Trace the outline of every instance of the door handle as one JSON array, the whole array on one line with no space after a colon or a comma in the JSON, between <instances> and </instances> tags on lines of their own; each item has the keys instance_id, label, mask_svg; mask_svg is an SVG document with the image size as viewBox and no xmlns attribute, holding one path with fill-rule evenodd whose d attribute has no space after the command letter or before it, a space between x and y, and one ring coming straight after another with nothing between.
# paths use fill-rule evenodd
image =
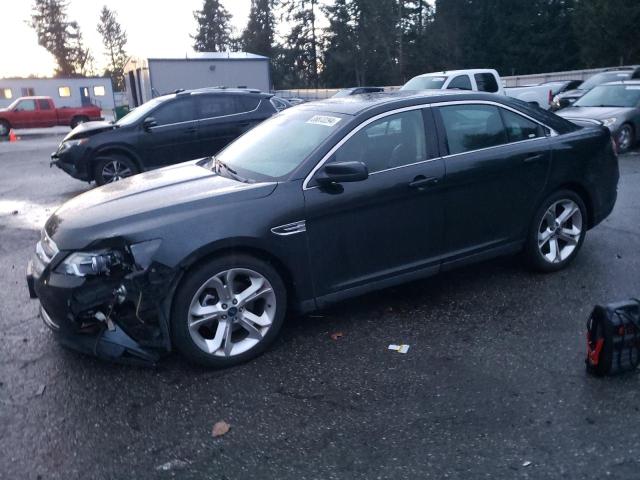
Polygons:
<instances>
[{"instance_id":1,"label":"door handle","mask_svg":"<svg viewBox=\"0 0 640 480\"><path fill-rule=\"evenodd\" d=\"M420 175L415 177L413 181L409 183L409 187L416 188L420 189L425 187L435 185L439 182L440 178L438 177L427 177Z\"/></svg>"},{"instance_id":2,"label":"door handle","mask_svg":"<svg viewBox=\"0 0 640 480\"><path fill-rule=\"evenodd\" d=\"M539 154L535 154L529 155L524 158L524 163L530 163L535 162L541 160L545 158L545 155L541 153Z\"/></svg>"}]
</instances>

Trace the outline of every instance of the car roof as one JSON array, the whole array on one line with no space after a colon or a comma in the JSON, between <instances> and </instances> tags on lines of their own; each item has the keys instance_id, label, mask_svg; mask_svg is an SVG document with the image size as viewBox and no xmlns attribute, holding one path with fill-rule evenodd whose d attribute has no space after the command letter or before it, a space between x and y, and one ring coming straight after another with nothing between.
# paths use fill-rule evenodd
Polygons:
<instances>
[{"instance_id":1,"label":"car roof","mask_svg":"<svg viewBox=\"0 0 640 480\"><path fill-rule=\"evenodd\" d=\"M179 90L173 93L179 96L181 95L204 94L228 94L257 95L266 98L270 98L272 94L255 89L243 88L234 88L219 86L221 87L207 87L198 89L184 90Z\"/></svg>"},{"instance_id":2,"label":"car roof","mask_svg":"<svg viewBox=\"0 0 640 480\"><path fill-rule=\"evenodd\" d=\"M620 80L622 81L618 81L608 82L600 85L598 86L609 85L633 85L640 86L640 80Z\"/></svg>"},{"instance_id":3,"label":"car roof","mask_svg":"<svg viewBox=\"0 0 640 480\"><path fill-rule=\"evenodd\" d=\"M21 97L17 97L22 100L28 99L26 100L28 100L51 99L51 97L49 96L23 96Z\"/></svg>"},{"instance_id":4,"label":"car roof","mask_svg":"<svg viewBox=\"0 0 640 480\"><path fill-rule=\"evenodd\" d=\"M436 72L431 72L418 75L416 76L419 77L437 76L448 75L468 74L483 73L497 73L495 69L461 69L459 70L451 70Z\"/></svg>"},{"instance_id":5,"label":"car roof","mask_svg":"<svg viewBox=\"0 0 640 480\"><path fill-rule=\"evenodd\" d=\"M349 115L358 115L368 110L377 109L385 110L420 104L435 103L454 100L494 100L503 101L509 97L503 95L457 90L436 90L414 91L410 90L387 92L368 93L342 97L332 97L327 99L307 102L299 107L312 110L327 111Z\"/></svg>"}]
</instances>

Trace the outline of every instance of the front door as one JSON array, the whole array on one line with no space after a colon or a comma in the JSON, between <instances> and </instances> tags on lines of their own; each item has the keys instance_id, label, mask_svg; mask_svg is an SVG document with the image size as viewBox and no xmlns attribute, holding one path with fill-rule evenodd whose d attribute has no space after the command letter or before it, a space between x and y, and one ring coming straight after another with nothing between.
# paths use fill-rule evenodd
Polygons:
<instances>
[{"instance_id":1,"label":"front door","mask_svg":"<svg viewBox=\"0 0 640 480\"><path fill-rule=\"evenodd\" d=\"M458 104L436 108L436 117L448 155L445 156L446 177L444 182L446 211L445 230L445 245L450 260L522 240L544 188L550 164L550 151L544 127L529 119L505 108L487 104Z\"/></svg>"},{"instance_id":2,"label":"front door","mask_svg":"<svg viewBox=\"0 0 640 480\"><path fill-rule=\"evenodd\" d=\"M337 149L329 161L361 161L369 167L369 178L361 182L344 183L331 188L321 188L312 179L305 191L306 225L312 270L316 292L319 297L357 288L373 282L386 282L402 274L423 272L431 267L437 271L442 246L443 208L440 187L440 182L444 174L443 160L435 157L432 139L434 135L431 111L416 109L386 116L362 127Z\"/></svg>"},{"instance_id":3,"label":"front door","mask_svg":"<svg viewBox=\"0 0 640 480\"><path fill-rule=\"evenodd\" d=\"M141 133L141 143L140 152L144 159L144 164L150 168L168 165L194 159L199 157L198 140L198 126L195 117L194 103L190 95L185 96L164 102L146 118L152 117L155 121L156 125Z\"/></svg>"},{"instance_id":4,"label":"front door","mask_svg":"<svg viewBox=\"0 0 640 480\"><path fill-rule=\"evenodd\" d=\"M38 117L36 99L23 99L17 103L13 110L11 123L13 128L33 128L38 126L37 119Z\"/></svg>"}]
</instances>

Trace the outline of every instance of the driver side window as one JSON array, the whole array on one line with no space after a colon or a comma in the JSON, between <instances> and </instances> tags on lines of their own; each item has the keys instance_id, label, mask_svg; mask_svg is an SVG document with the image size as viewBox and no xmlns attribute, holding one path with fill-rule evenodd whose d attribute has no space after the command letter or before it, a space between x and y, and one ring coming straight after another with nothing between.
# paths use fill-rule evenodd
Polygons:
<instances>
[{"instance_id":1,"label":"driver side window","mask_svg":"<svg viewBox=\"0 0 640 480\"><path fill-rule=\"evenodd\" d=\"M21 100L17 105L15 109L17 111L35 111L36 107L35 100Z\"/></svg>"},{"instance_id":2,"label":"driver side window","mask_svg":"<svg viewBox=\"0 0 640 480\"><path fill-rule=\"evenodd\" d=\"M366 164L370 174L391 168L412 164L426 159L426 142L422 111L418 109L384 117L362 128L337 150L332 160L334 162L360 161Z\"/></svg>"}]
</instances>

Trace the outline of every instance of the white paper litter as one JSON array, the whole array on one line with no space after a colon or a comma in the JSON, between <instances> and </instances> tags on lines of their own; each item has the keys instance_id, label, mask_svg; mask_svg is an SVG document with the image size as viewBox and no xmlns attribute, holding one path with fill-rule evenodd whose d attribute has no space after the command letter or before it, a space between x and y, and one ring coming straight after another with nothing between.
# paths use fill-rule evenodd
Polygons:
<instances>
[{"instance_id":1,"label":"white paper litter","mask_svg":"<svg viewBox=\"0 0 640 480\"><path fill-rule=\"evenodd\" d=\"M409 351L410 346L406 344L395 345L397 344L390 344L388 347L389 350L397 351L399 353L405 354Z\"/></svg>"}]
</instances>

